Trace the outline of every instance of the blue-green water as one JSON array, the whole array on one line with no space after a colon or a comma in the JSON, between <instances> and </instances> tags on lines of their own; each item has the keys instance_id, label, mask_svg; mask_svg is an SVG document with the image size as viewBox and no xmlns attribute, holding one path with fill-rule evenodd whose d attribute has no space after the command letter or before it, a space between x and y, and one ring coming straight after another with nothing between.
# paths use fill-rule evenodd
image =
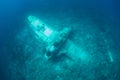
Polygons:
<instances>
[{"instance_id":1,"label":"blue-green water","mask_svg":"<svg viewBox=\"0 0 120 80\"><path fill-rule=\"evenodd\" d=\"M94 0L75 0L33 0L35 1L29 0L5 0L0 2L0 80L119 80L120 62L119 55L120 57L120 34L119 30L120 22L119 1L115 0L100 0L102 1ZM29 28L29 24L27 22L27 16L32 15L36 16L42 20L48 25L49 25L56 30L62 29L65 27L72 27L72 34L70 38L70 44L75 46L74 48L76 49L74 53L63 57L59 56L51 60L46 60L44 56L44 42L37 40L34 36L34 32ZM79 47L80 48L76 48L76 46ZM78 54L76 53L81 52ZM72 48L71 49L72 52Z\"/></svg>"}]
</instances>

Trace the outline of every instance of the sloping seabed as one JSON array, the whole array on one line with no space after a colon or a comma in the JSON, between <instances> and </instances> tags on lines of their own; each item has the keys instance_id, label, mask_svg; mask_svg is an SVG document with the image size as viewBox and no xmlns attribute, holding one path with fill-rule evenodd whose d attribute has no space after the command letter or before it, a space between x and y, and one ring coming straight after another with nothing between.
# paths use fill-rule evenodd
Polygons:
<instances>
[{"instance_id":1,"label":"sloping seabed","mask_svg":"<svg viewBox=\"0 0 120 80\"><path fill-rule=\"evenodd\" d=\"M41 19L47 24L51 26L55 29L57 30L61 29L65 27L72 27L72 34L68 42L70 44L72 44L72 48L68 45L70 47L69 50L70 51L74 52L74 54L68 54L69 58L63 57L62 59L58 57L58 58L51 60L47 60L44 56L44 42L41 40L36 39L35 34L30 28L28 24L22 26L26 26L18 32L15 37L14 42L15 44L13 49L13 53L11 59L11 63L9 67L10 71L10 75L12 80L117 80L118 76L119 66L115 58L116 54L116 52L114 48L114 43L109 33L109 25L105 22L102 26L101 22L96 24L96 20L95 22L91 17L77 17L73 15L75 14L68 12L70 13L66 13L50 14L42 14L36 15Z\"/></svg>"}]
</instances>

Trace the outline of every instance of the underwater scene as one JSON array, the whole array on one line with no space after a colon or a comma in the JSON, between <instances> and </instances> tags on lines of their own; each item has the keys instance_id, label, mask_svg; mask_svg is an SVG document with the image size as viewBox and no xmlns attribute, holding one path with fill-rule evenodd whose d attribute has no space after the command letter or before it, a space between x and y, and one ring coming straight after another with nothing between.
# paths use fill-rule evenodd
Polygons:
<instances>
[{"instance_id":1,"label":"underwater scene","mask_svg":"<svg viewBox=\"0 0 120 80\"><path fill-rule=\"evenodd\" d=\"M120 80L120 26L120 22L119 1L115 0L1 0L0 3L0 80Z\"/></svg>"}]
</instances>

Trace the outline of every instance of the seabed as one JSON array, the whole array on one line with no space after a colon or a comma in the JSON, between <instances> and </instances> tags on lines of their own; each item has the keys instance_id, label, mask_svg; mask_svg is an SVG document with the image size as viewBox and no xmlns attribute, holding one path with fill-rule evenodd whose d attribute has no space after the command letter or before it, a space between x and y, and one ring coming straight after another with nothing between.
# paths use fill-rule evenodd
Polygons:
<instances>
[{"instance_id":1,"label":"seabed","mask_svg":"<svg viewBox=\"0 0 120 80\"><path fill-rule=\"evenodd\" d=\"M10 67L11 75L12 80L115 80L116 76L115 71L118 71L117 66L114 72L110 69L114 69L115 58L114 55L115 55L114 51L111 47L112 40L109 36L109 34L107 34L109 31L107 23L103 25L105 25L106 32L104 31L99 27L97 26L100 24L95 24L90 17L86 18L88 17L83 18L77 17L70 13L64 13L64 16L62 13L56 14L52 14L48 13L50 14L39 14L38 18L42 20L42 21L51 26L51 28L58 31L65 27L71 27L73 32L67 43L67 47L63 47L62 51L68 51L67 55L68 56L64 55L61 57L59 56L52 59L48 60L44 55L45 42L38 38L34 32L30 28L28 23L27 22L25 27L22 29L21 30L15 37L15 45L13 56L12 58ZM38 23L39 22L34 23L37 25ZM18 46L20 47L15 47Z\"/></svg>"}]
</instances>

